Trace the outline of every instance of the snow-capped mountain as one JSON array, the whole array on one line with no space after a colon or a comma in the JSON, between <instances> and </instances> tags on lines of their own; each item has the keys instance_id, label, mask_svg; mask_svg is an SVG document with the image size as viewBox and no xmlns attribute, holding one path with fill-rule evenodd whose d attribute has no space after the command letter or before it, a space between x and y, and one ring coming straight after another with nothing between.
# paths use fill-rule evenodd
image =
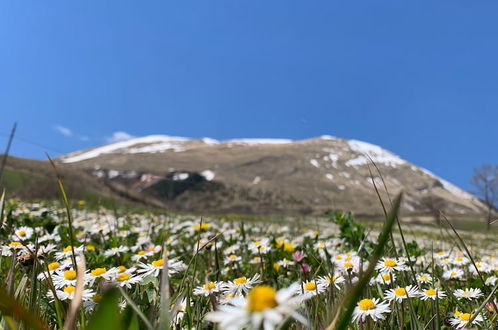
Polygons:
<instances>
[{"instance_id":1,"label":"snow-capped mountain","mask_svg":"<svg viewBox=\"0 0 498 330\"><path fill-rule=\"evenodd\" d=\"M206 138L189 138L160 135L151 135L118 142L65 155L58 159L67 166L82 168L103 180L115 182L155 199L166 206L184 210L205 212L280 213L309 213L320 214L325 210L336 209L351 210L361 214L372 215L381 214L381 207L374 189L373 182L384 192L383 180L392 195L402 190L406 192L403 207L407 212L424 214L431 210L430 201L435 199L449 213L478 213L482 207L482 203L472 195L428 171L414 165L382 147L361 141L325 136L303 140L273 139L239 139L222 141Z\"/></svg>"}]
</instances>

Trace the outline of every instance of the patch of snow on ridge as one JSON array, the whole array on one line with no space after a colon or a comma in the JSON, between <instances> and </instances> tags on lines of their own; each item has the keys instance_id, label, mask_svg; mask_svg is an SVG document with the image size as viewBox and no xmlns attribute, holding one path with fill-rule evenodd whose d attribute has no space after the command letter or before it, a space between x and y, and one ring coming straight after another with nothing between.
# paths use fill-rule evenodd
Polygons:
<instances>
[{"instance_id":1,"label":"patch of snow on ridge","mask_svg":"<svg viewBox=\"0 0 498 330\"><path fill-rule=\"evenodd\" d=\"M187 173L175 173L172 178L175 181L181 181L186 180L189 176L189 174Z\"/></svg>"},{"instance_id":2,"label":"patch of snow on ridge","mask_svg":"<svg viewBox=\"0 0 498 330\"><path fill-rule=\"evenodd\" d=\"M213 171L209 170L205 170L200 173L207 181L210 181L214 179L215 175L215 173Z\"/></svg>"},{"instance_id":3,"label":"patch of snow on ridge","mask_svg":"<svg viewBox=\"0 0 498 330\"><path fill-rule=\"evenodd\" d=\"M131 147L138 144L163 144L162 146L156 148L162 148L163 151L167 144L172 148L175 143L185 142L191 140L187 138L162 135L151 135L148 136L121 141L84 151L70 154L61 159L65 163L71 163L91 159L103 154L107 154ZM132 153L143 152L149 152L147 151L138 151L141 149L147 148L147 147L154 148L154 146L145 146L145 147L133 148L124 151L129 153L131 149ZM176 145L178 149L181 145Z\"/></svg>"},{"instance_id":4,"label":"patch of snow on ridge","mask_svg":"<svg viewBox=\"0 0 498 330\"><path fill-rule=\"evenodd\" d=\"M376 145L371 144L366 142L355 140L349 140L348 143L350 149L362 155L350 160L345 163L346 166L357 166L369 164L370 160L367 156L371 158L373 162L383 164L394 167L397 165L401 165L406 163L404 160L392 153Z\"/></svg>"},{"instance_id":5,"label":"patch of snow on ridge","mask_svg":"<svg viewBox=\"0 0 498 330\"><path fill-rule=\"evenodd\" d=\"M285 144L292 143L293 141L289 139L270 139L262 138L264 139L250 138L245 138L241 139L237 139L225 141L228 143L237 144L257 145L264 144Z\"/></svg>"},{"instance_id":6,"label":"patch of snow on ridge","mask_svg":"<svg viewBox=\"0 0 498 330\"><path fill-rule=\"evenodd\" d=\"M257 176L253 179L252 184L258 184L261 180L262 179L258 176Z\"/></svg>"},{"instance_id":7,"label":"patch of snow on ridge","mask_svg":"<svg viewBox=\"0 0 498 330\"><path fill-rule=\"evenodd\" d=\"M461 198L469 200L474 200L475 198L476 197L469 193L449 182L436 175L428 170L424 168L418 168L426 174L441 182L441 183L446 190L455 195Z\"/></svg>"},{"instance_id":8,"label":"patch of snow on ridge","mask_svg":"<svg viewBox=\"0 0 498 330\"><path fill-rule=\"evenodd\" d=\"M317 168L321 167L320 166L317 160L315 159L311 159L310 162L311 165Z\"/></svg>"},{"instance_id":9,"label":"patch of snow on ridge","mask_svg":"<svg viewBox=\"0 0 498 330\"><path fill-rule=\"evenodd\" d=\"M333 179L333 175L329 173L328 172L325 176L327 179L332 180Z\"/></svg>"}]
</instances>

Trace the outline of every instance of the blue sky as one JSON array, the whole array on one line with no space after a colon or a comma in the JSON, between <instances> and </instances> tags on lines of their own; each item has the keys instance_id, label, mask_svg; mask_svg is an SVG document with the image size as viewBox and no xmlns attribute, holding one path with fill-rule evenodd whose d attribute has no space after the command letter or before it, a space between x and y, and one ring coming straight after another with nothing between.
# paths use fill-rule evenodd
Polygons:
<instances>
[{"instance_id":1,"label":"blue sky","mask_svg":"<svg viewBox=\"0 0 498 330\"><path fill-rule=\"evenodd\" d=\"M498 83L497 1L442 0L438 1L256 1L49 1L0 1L0 146L4 146L11 126L17 120L19 128L12 150L14 155L43 159L45 150L54 155L102 144L116 132L122 131L134 135L162 134L223 139L242 137L290 138L299 139L326 134L376 143L467 189L472 169L483 163L497 163Z\"/></svg>"}]
</instances>

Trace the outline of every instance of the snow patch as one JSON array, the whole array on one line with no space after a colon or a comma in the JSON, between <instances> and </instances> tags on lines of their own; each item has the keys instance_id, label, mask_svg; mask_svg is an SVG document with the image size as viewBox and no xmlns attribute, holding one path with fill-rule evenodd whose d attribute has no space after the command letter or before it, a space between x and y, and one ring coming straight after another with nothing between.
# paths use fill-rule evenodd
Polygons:
<instances>
[{"instance_id":1,"label":"snow patch","mask_svg":"<svg viewBox=\"0 0 498 330\"><path fill-rule=\"evenodd\" d=\"M329 173L328 172L325 176L327 179L332 180L333 179L333 175Z\"/></svg>"},{"instance_id":2,"label":"snow patch","mask_svg":"<svg viewBox=\"0 0 498 330\"><path fill-rule=\"evenodd\" d=\"M321 167L320 166L320 165L316 159L311 159L310 162L311 165L317 168Z\"/></svg>"},{"instance_id":3,"label":"snow patch","mask_svg":"<svg viewBox=\"0 0 498 330\"><path fill-rule=\"evenodd\" d=\"M428 170L424 168L419 168L421 171L435 179L439 181L440 181L444 188L445 189L456 196L468 200L472 200L476 197L469 193L458 187L436 175Z\"/></svg>"},{"instance_id":4,"label":"snow patch","mask_svg":"<svg viewBox=\"0 0 498 330\"><path fill-rule=\"evenodd\" d=\"M366 142L355 140L349 140L348 143L349 146L353 151L362 155L350 160L345 163L346 166L359 166L368 164L370 161L369 156L373 162L383 164L394 167L407 163L404 160L392 153L376 145L371 144Z\"/></svg>"},{"instance_id":5,"label":"snow patch","mask_svg":"<svg viewBox=\"0 0 498 330\"><path fill-rule=\"evenodd\" d=\"M347 187L343 185L339 185L338 188L338 189L343 190L347 189L345 188Z\"/></svg>"},{"instance_id":6,"label":"snow patch","mask_svg":"<svg viewBox=\"0 0 498 330\"><path fill-rule=\"evenodd\" d=\"M210 181L214 179L215 175L215 173L213 171L209 170L205 170L200 173L207 181Z\"/></svg>"},{"instance_id":7,"label":"snow patch","mask_svg":"<svg viewBox=\"0 0 498 330\"><path fill-rule=\"evenodd\" d=\"M151 148L156 150L156 152L160 150L164 151L167 148L181 148L181 143L191 140L187 138L162 135L152 135L143 137L130 139L113 143L81 152L72 153L62 157L62 161L65 163L71 163L94 158L100 155L114 153L118 151L123 151L126 153L133 152L131 153L144 152L144 148ZM139 144L160 144L160 146L154 147L155 145L128 149L126 149Z\"/></svg>"},{"instance_id":8,"label":"snow patch","mask_svg":"<svg viewBox=\"0 0 498 330\"><path fill-rule=\"evenodd\" d=\"M254 145L269 144L285 144L292 143L293 141L289 139L270 139L262 138L264 139L250 138L242 138L244 139L240 139L228 140L227 143L236 144Z\"/></svg>"},{"instance_id":9,"label":"snow patch","mask_svg":"<svg viewBox=\"0 0 498 330\"><path fill-rule=\"evenodd\" d=\"M261 180L262 179L258 176L257 176L253 179L252 184L258 184Z\"/></svg>"},{"instance_id":10,"label":"snow patch","mask_svg":"<svg viewBox=\"0 0 498 330\"><path fill-rule=\"evenodd\" d=\"M175 181L181 181L186 180L189 176L189 174L187 173L175 173L172 178Z\"/></svg>"}]
</instances>

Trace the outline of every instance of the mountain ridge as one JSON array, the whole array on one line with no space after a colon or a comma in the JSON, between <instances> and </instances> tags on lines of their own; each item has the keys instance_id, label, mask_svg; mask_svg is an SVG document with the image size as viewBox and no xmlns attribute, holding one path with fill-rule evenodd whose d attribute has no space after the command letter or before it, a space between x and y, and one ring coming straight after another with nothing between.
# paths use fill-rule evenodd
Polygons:
<instances>
[{"instance_id":1,"label":"mountain ridge","mask_svg":"<svg viewBox=\"0 0 498 330\"><path fill-rule=\"evenodd\" d=\"M161 135L150 135L130 139L71 153L57 158L62 165L81 169L101 179L116 182L144 194L155 194L154 198L162 200L165 207L187 211L230 212L241 210L250 213L274 212L279 213L319 214L330 209L343 209L371 215L382 213L372 181L381 189L384 182L392 194L404 190L406 196L403 207L407 213L428 213L431 198L444 202L445 210L455 214L479 213L484 206L475 196L426 170L377 145L358 140L324 136L301 140L277 139L236 139L221 141L208 138L190 138ZM164 193L160 189L172 189L180 194ZM195 175L195 180L187 180ZM374 171L373 179L369 172ZM383 192L384 199L389 197Z\"/></svg>"}]
</instances>

